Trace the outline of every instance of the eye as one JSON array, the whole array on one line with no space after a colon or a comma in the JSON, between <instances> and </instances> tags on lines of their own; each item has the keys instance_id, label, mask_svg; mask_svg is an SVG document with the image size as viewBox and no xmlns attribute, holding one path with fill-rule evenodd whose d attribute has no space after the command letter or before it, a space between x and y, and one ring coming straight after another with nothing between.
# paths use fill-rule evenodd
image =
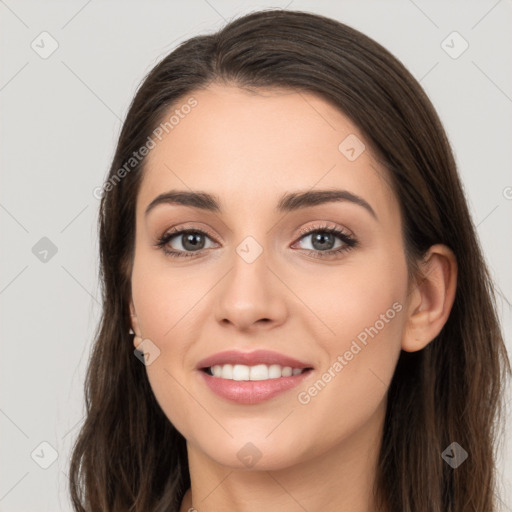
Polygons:
<instances>
[{"instance_id":1,"label":"eye","mask_svg":"<svg viewBox=\"0 0 512 512\"><path fill-rule=\"evenodd\" d=\"M326 225L308 227L301 230L301 237L294 245L299 244L304 240L310 239L312 247L311 249L300 247L306 251L308 255L319 258L332 257L340 254L356 246L358 242L352 235L337 227ZM156 247L160 248L167 255L171 257L193 257L210 248L215 247L216 241L212 244L208 245L208 241L212 242L213 238L210 234L201 229L183 229L173 228L157 239Z\"/></svg>"},{"instance_id":2,"label":"eye","mask_svg":"<svg viewBox=\"0 0 512 512\"><path fill-rule=\"evenodd\" d=\"M207 232L199 229L187 229L181 230L174 228L171 231L166 233L159 238L156 246L162 249L164 253L172 257L188 257L195 256L196 253L212 247L206 244L207 240L211 240L211 238Z\"/></svg>"},{"instance_id":3,"label":"eye","mask_svg":"<svg viewBox=\"0 0 512 512\"><path fill-rule=\"evenodd\" d=\"M349 250L357 245L357 241L352 235L337 227L324 225L322 226L311 226L300 231L302 235L298 243L304 240L310 240L311 249L301 247L307 251L310 256L323 258L337 255L345 251Z\"/></svg>"}]
</instances>

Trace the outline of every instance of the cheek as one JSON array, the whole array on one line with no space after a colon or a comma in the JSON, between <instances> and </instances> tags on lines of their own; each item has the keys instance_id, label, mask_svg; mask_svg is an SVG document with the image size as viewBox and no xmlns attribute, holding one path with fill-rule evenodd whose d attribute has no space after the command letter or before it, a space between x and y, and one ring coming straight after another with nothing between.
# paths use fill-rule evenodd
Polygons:
<instances>
[{"instance_id":1,"label":"cheek","mask_svg":"<svg viewBox=\"0 0 512 512\"><path fill-rule=\"evenodd\" d=\"M190 431L189 419L198 415L197 405L190 397L189 390L190 386L185 377L190 365L187 355L196 337L192 332L197 324L195 319L203 298L212 285L204 275L196 273L195 279L191 272L165 266L165 259L154 255L141 254L139 259L135 259L132 277L132 294L142 335L157 347L158 355L146 368L147 376L155 398L168 418L179 431L186 432Z\"/></svg>"},{"instance_id":2,"label":"cheek","mask_svg":"<svg viewBox=\"0 0 512 512\"><path fill-rule=\"evenodd\" d=\"M405 258L399 253L384 252L372 254L329 275L328 286L317 287L315 293L309 295L309 303L314 310L321 312L321 319L329 328L329 333L317 336L316 340L326 355L316 380L298 391L297 401L303 406L304 430L310 429L311 435L320 428L319 422L323 421L326 445L356 430L381 408L400 353L402 331L404 326L407 277Z\"/></svg>"},{"instance_id":3,"label":"cheek","mask_svg":"<svg viewBox=\"0 0 512 512\"><path fill-rule=\"evenodd\" d=\"M205 292L200 285L199 281L182 269L173 269L161 255L142 253L139 258L135 259L131 282L132 286L132 295L135 305L139 324L143 336L153 340L160 345L165 346L172 340L180 340L176 335L191 313L195 304ZM175 348L179 349L178 345L174 344Z\"/></svg>"},{"instance_id":4,"label":"cheek","mask_svg":"<svg viewBox=\"0 0 512 512\"><path fill-rule=\"evenodd\" d=\"M394 370L394 365L400 349L401 335L404 323L404 301L407 288L407 271L404 257L399 253L383 252L376 255L372 260L362 261L347 271L337 284L338 298L329 301L328 311L335 335L336 342L329 344L328 350L331 362L341 355L346 356L348 374L363 380L358 385L364 385L367 380L388 383ZM372 371L377 375L372 377Z\"/></svg>"},{"instance_id":5,"label":"cheek","mask_svg":"<svg viewBox=\"0 0 512 512\"><path fill-rule=\"evenodd\" d=\"M402 325L402 315L397 314L397 309L402 309L407 289L407 270L405 256L398 245L395 251L388 246L381 249L384 244L380 244L378 248L347 259L345 263L336 268L322 269L323 275L315 274L301 278L300 293L329 330L329 336L322 334L322 345L332 358L342 351L348 350L352 340L359 338L364 343L365 339L373 339L367 329L380 340L379 347L394 341L399 344L399 335ZM317 328L318 334L328 331Z\"/></svg>"}]
</instances>

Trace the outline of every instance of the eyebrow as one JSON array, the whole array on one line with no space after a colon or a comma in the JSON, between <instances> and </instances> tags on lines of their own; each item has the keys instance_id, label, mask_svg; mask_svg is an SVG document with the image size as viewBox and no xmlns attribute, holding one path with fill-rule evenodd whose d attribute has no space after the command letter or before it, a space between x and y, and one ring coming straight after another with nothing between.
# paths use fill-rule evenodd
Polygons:
<instances>
[{"instance_id":1,"label":"eyebrow","mask_svg":"<svg viewBox=\"0 0 512 512\"><path fill-rule=\"evenodd\" d=\"M316 190L314 191L302 191L284 194L280 199L276 207L277 211L282 213L295 211L304 208L332 202L350 202L365 208L377 221L377 216L374 210L369 203L359 196L348 191L344 190ZM199 209L216 213L221 213L220 200L214 195L204 192L196 192L172 190L155 197L147 207L145 213L146 216L157 206L161 204L173 204L193 207Z\"/></svg>"}]
</instances>

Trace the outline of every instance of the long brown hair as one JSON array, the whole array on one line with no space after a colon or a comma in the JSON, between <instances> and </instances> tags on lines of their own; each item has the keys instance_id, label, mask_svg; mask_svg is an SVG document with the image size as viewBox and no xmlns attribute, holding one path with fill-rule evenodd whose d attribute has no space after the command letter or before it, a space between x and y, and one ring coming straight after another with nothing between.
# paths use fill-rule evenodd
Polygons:
<instances>
[{"instance_id":1,"label":"long brown hair","mask_svg":"<svg viewBox=\"0 0 512 512\"><path fill-rule=\"evenodd\" d=\"M151 390L143 364L134 356L129 315L130 280L135 238L135 204L143 173L144 159L127 169L126 162L143 146L169 110L193 92L217 81L245 88L281 87L314 93L333 104L359 127L373 152L389 174L401 207L408 260L417 262L432 244L441 243L451 247L458 261L458 285L453 309L439 336L418 353L402 352L390 387L376 482L376 497L383 510L410 512L488 512L496 510L496 442L503 409L505 379L511 371L497 316L494 290L476 234L447 137L433 106L417 81L385 48L353 28L323 16L297 11L265 10L235 19L217 33L195 37L183 42L148 74L133 100L124 123L100 205L99 234L103 313L96 335L85 384L86 418L74 446L70 469L70 492L75 511L177 511L190 482L185 439L164 415ZM457 469L444 462L441 453L455 441L470 455Z\"/></svg>"}]
</instances>

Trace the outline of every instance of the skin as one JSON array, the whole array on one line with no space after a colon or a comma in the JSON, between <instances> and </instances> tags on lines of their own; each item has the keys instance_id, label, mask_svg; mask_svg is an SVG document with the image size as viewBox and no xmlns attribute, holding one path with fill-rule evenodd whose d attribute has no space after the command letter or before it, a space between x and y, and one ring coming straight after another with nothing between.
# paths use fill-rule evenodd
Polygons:
<instances>
[{"instance_id":1,"label":"skin","mask_svg":"<svg viewBox=\"0 0 512 512\"><path fill-rule=\"evenodd\" d=\"M133 264L131 309L136 348L143 338L151 340L161 353L146 369L153 392L167 417L187 440L191 486L182 503L181 512L193 507L199 511L308 510L366 512L375 510L371 494L386 408L387 392L401 350L420 351L439 333L449 314L456 288L456 261L449 249L441 245L432 246L422 267L424 278L409 282L397 199L389 186L389 177L373 158L369 145L357 159L350 162L337 146L351 133L366 141L354 124L331 104L312 94L281 90L249 92L233 86L215 84L191 95L199 102L149 154L136 206L136 247ZM302 385L259 404L241 405L216 396L198 377L195 365L203 358L233 347L241 350L270 349L309 363L314 369ZM279 198L287 192L344 188L371 204L377 219L361 206L348 201L326 203L283 214L274 211ZM353 341L367 327L372 326L396 303L403 307L346 365L306 405L298 401L298 393L311 387L350 348ZM300 228L321 226L326 222L354 235L359 245L332 257L314 258L313 235L300 235ZM189 258L172 258L155 246L159 237L173 227L209 230L203 250ZM207 192L218 197L223 211L215 213L177 204L159 205L145 217L144 211L155 197L172 189ZM252 236L264 251L253 263L247 263L235 250L247 236ZM250 441L262 456L253 467L247 467L236 455ZM184 251L180 234L167 246ZM335 237L336 248L344 243Z\"/></svg>"}]
</instances>

